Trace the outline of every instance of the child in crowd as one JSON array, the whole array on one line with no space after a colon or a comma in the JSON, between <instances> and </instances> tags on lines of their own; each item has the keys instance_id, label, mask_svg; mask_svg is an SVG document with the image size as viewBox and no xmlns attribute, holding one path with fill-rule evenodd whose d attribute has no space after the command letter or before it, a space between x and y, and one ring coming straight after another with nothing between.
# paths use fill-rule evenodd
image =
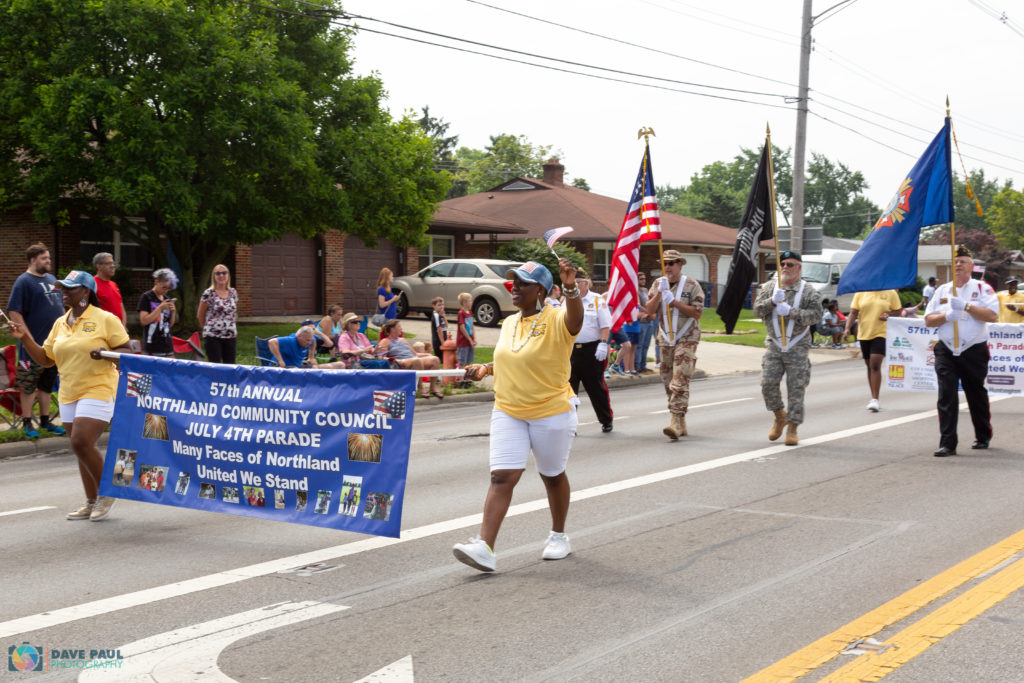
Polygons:
<instances>
[{"instance_id":1,"label":"child in crowd","mask_svg":"<svg viewBox=\"0 0 1024 683\"><path fill-rule=\"evenodd\" d=\"M445 305L445 300L441 297L434 297L432 300L433 311L430 315L431 323L431 339L435 355L441 360L443 366L443 352L442 345L449 338L448 323L446 318Z\"/></svg>"},{"instance_id":2,"label":"child in crowd","mask_svg":"<svg viewBox=\"0 0 1024 683\"><path fill-rule=\"evenodd\" d=\"M457 360L457 367L461 368L473 363L475 355L474 350L477 345L474 328L474 321L472 309L472 296L468 293L461 293L458 297L460 308L457 321L456 346ZM471 382L462 382L463 386L470 386Z\"/></svg>"}]
</instances>

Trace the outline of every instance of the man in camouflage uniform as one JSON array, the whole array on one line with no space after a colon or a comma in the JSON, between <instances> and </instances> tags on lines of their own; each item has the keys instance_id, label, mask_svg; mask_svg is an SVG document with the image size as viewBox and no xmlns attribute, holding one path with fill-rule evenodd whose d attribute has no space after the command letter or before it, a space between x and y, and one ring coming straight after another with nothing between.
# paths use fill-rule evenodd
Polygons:
<instances>
[{"instance_id":1,"label":"man in camouflage uniform","mask_svg":"<svg viewBox=\"0 0 1024 683\"><path fill-rule=\"evenodd\" d=\"M657 316L656 342L661 348L660 374L669 400L670 423L662 432L673 440L687 434L685 418L689 400L689 384L695 368L697 347L701 334L700 321L704 304L704 293L699 281L680 275L685 259L677 250L666 250L663 255L666 276L656 280L650 291L645 310L648 314Z\"/></svg>"},{"instance_id":2,"label":"man in camouflage uniform","mask_svg":"<svg viewBox=\"0 0 1024 683\"><path fill-rule=\"evenodd\" d=\"M764 320L767 332L765 353L762 360L762 393L767 409L774 413L775 419L769 433L769 440L777 440L786 426L785 445L798 445L797 427L804 420L804 393L810 379L811 367L808 354L811 342L811 328L821 319L823 311L820 296L815 289L801 281L802 259L799 253L787 250L781 253L781 288L775 277L760 288L753 307L754 314ZM784 374L787 380L788 414L784 407L780 385ZM783 329L785 333L785 346L781 339Z\"/></svg>"}]
</instances>

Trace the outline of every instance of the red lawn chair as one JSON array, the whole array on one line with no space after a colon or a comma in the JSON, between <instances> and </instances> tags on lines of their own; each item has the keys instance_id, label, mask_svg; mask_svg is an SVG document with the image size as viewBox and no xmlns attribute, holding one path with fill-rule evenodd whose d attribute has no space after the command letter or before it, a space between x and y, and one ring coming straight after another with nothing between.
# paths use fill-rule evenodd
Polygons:
<instances>
[{"instance_id":1,"label":"red lawn chair","mask_svg":"<svg viewBox=\"0 0 1024 683\"><path fill-rule=\"evenodd\" d=\"M0 406L5 412L0 412L0 417L12 428L19 426L19 418L21 414L20 392L15 386L16 360L16 345L11 345L0 348L0 392Z\"/></svg>"},{"instance_id":2,"label":"red lawn chair","mask_svg":"<svg viewBox=\"0 0 1024 683\"><path fill-rule=\"evenodd\" d=\"M195 360L205 360L206 358L201 346L201 340L198 330L185 340L172 336L173 349L176 356L183 356L188 359Z\"/></svg>"}]
</instances>

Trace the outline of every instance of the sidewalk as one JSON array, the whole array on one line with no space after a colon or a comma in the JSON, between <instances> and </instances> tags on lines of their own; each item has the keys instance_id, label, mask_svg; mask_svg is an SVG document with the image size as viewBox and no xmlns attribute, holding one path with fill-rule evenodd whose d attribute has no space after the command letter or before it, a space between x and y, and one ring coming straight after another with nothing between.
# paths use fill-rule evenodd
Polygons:
<instances>
[{"instance_id":1,"label":"sidewalk","mask_svg":"<svg viewBox=\"0 0 1024 683\"><path fill-rule=\"evenodd\" d=\"M695 379L734 374L760 372L763 348L713 342L703 342L699 345ZM67 437L54 437L34 441L23 441L0 444L0 459L49 453L68 449ZM432 398L417 400L417 410L437 410L448 404L466 402L488 402L494 399L490 390L493 386L493 377L486 377L480 384L489 391L454 395L441 399ZM851 360L860 356L857 347L848 347L840 350L822 348L810 350L810 358L813 365L832 362ZM659 373L630 378L614 375L606 381L610 390L626 387L661 383ZM429 321L418 316L402 321L405 333L415 334L417 338L430 337ZM497 344L498 328L483 328L477 337L483 347ZM98 440L101 450L105 448L107 441L107 433Z\"/></svg>"}]
</instances>

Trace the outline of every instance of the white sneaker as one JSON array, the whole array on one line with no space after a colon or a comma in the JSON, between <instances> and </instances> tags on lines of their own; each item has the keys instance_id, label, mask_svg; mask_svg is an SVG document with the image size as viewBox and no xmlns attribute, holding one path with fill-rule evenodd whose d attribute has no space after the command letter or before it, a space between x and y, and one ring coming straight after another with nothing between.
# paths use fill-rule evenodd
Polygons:
<instances>
[{"instance_id":1,"label":"white sneaker","mask_svg":"<svg viewBox=\"0 0 1024 683\"><path fill-rule=\"evenodd\" d=\"M473 537L466 543L458 543L453 546L453 553L456 559L463 563L482 571L491 572L495 570L496 562L496 556L487 543L478 537Z\"/></svg>"},{"instance_id":2,"label":"white sneaker","mask_svg":"<svg viewBox=\"0 0 1024 683\"><path fill-rule=\"evenodd\" d=\"M551 531L541 557L545 560L554 560L563 559L571 553L571 548L567 534Z\"/></svg>"},{"instance_id":3,"label":"white sneaker","mask_svg":"<svg viewBox=\"0 0 1024 683\"><path fill-rule=\"evenodd\" d=\"M878 412L880 409L880 403L878 399L873 398L867 403L866 409L873 412Z\"/></svg>"}]
</instances>

